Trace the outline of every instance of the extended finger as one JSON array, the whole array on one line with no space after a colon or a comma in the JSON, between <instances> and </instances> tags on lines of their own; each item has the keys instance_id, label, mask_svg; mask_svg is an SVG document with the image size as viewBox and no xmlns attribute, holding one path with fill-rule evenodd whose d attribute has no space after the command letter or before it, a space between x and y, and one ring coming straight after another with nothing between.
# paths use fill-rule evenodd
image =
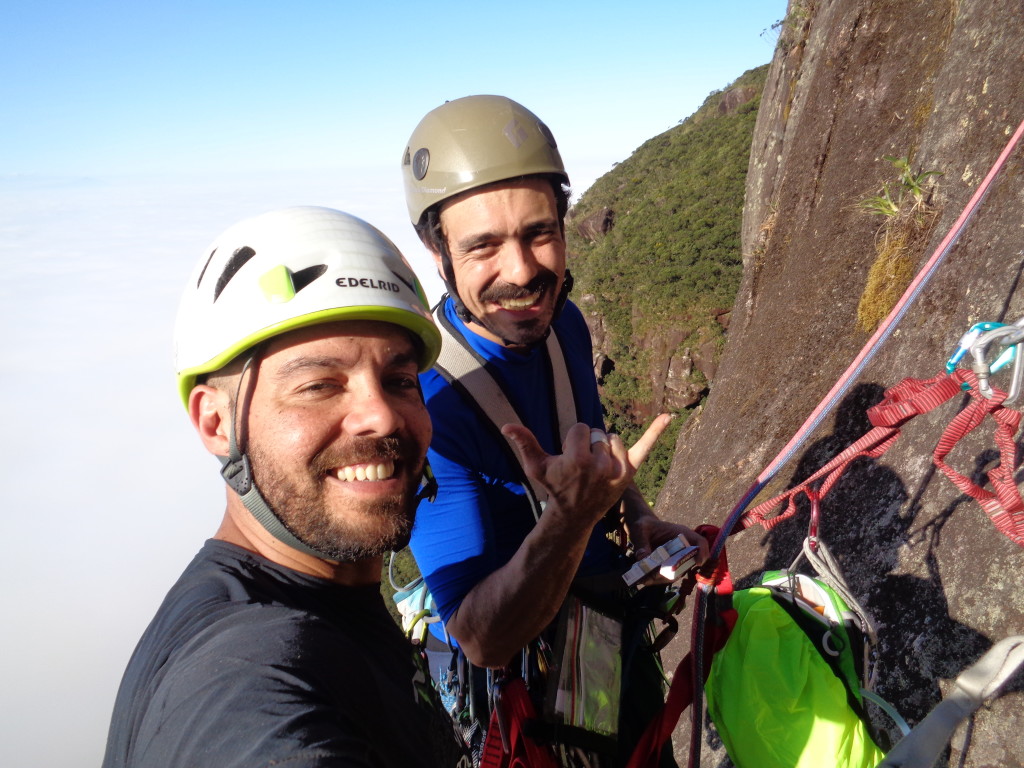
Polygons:
<instances>
[{"instance_id":1,"label":"extended finger","mask_svg":"<svg viewBox=\"0 0 1024 768\"><path fill-rule=\"evenodd\" d=\"M630 464L630 459L628 451L619 434L608 433L608 452L612 462L611 469L612 475L617 477L626 476L631 478L635 470Z\"/></svg>"},{"instance_id":2,"label":"extended finger","mask_svg":"<svg viewBox=\"0 0 1024 768\"><path fill-rule=\"evenodd\" d=\"M588 425L582 422L574 425L568 430L562 445L562 454L571 457L573 461L587 462L589 456L598 453L592 450L596 445L595 431Z\"/></svg>"},{"instance_id":3,"label":"extended finger","mask_svg":"<svg viewBox=\"0 0 1024 768\"><path fill-rule=\"evenodd\" d=\"M518 454L522 465L529 475L536 477L540 474L544 461L550 457L543 449L532 432L526 427L516 424L506 424L501 429L502 434L510 440L512 445Z\"/></svg>"},{"instance_id":4,"label":"extended finger","mask_svg":"<svg viewBox=\"0 0 1024 768\"><path fill-rule=\"evenodd\" d=\"M645 432L628 451L628 461L635 470L646 459L655 444L670 423L672 418L670 414L660 414L651 424Z\"/></svg>"}]
</instances>

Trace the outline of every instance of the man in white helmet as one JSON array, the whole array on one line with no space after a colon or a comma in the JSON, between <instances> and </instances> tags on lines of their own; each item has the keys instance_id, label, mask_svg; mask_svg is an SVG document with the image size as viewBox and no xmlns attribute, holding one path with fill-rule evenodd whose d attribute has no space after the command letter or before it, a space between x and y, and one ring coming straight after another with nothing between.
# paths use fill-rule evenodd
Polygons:
<instances>
[{"instance_id":1,"label":"man in white helmet","mask_svg":"<svg viewBox=\"0 0 1024 768\"><path fill-rule=\"evenodd\" d=\"M386 611L379 589L383 553L407 544L431 429L416 377L433 363L441 343L416 277L394 245L376 229L353 216L323 208L290 208L246 220L227 230L208 248L188 283L174 333L179 392L204 447L222 461L227 500L223 521L168 594L129 663L115 704L104 768L304 766L469 766L468 756L407 641Z\"/></svg>"},{"instance_id":2,"label":"man in white helmet","mask_svg":"<svg viewBox=\"0 0 1024 768\"><path fill-rule=\"evenodd\" d=\"M473 666L496 668L510 666L528 682L543 723L530 726L539 739L561 744L560 759L574 750L581 763L622 764L663 697L655 655L640 639L651 616L636 607L645 599L626 591L621 576L631 563L608 538L616 521L605 520L610 508L621 513L634 554L641 558L678 535L699 549L698 560L705 558L708 544L690 529L658 520L632 483L634 472L669 421L663 414L630 450L614 435L606 435L593 367L590 335L579 309L566 299L572 282L566 266L564 219L568 205L568 180L552 133L538 117L516 102L500 96L473 96L450 101L427 114L415 129L403 154L402 168L411 222L434 258L448 292L434 312L445 339L440 361L420 378L435 429L429 459L440 488L434 503L421 503L411 545L447 631ZM559 647L567 622L584 623L567 596L620 622L607 632L622 646L606 648L610 665ZM601 712L590 716L564 670L595 671L588 685ZM467 674L457 669L440 674L445 685L457 674L464 691ZM549 669L563 670L564 682L541 681ZM578 647L601 645L581 636Z\"/></svg>"}]
</instances>

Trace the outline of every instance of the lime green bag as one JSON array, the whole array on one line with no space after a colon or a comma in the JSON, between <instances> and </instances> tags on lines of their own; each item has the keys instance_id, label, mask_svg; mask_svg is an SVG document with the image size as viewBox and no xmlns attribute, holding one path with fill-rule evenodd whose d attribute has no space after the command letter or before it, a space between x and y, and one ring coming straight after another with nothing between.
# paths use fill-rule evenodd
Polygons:
<instances>
[{"instance_id":1,"label":"lime green bag","mask_svg":"<svg viewBox=\"0 0 1024 768\"><path fill-rule=\"evenodd\" d=\"M706 687L708 712L734 765L741 768L872 768L885 757L869 733L859 681L864 640L843 599L824 583L802 574L766 573L762 586L738 591L731 596L739 617L727 643L714 657Z\"/></svg>"}]
</instances>

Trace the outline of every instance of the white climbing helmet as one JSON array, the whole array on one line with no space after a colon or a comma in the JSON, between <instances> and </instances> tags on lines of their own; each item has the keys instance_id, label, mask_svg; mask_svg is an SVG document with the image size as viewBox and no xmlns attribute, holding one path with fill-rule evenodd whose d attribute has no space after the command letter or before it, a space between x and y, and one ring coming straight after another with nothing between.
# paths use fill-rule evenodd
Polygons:
<instances>
[{"instance_id":1,"label":"white climbing helmet","mask_svg":"<svg viewBox=\"0 0 1024 768\"><path fill-rule=\"evenodd\" d=\"M180 395L186 404L198 376L218 370L247 349L264 340L301 327L339 320L375 320L396 324L410 331L419 342L419 370L429 369L439 353L441 341L420 282L395 245L383 233L361 219L339 211L318 207L295 207L274 211L242 221L225 231L212 243L194 270L179 308L175 331L175 367Z\"/></svg>"}]
</instances>

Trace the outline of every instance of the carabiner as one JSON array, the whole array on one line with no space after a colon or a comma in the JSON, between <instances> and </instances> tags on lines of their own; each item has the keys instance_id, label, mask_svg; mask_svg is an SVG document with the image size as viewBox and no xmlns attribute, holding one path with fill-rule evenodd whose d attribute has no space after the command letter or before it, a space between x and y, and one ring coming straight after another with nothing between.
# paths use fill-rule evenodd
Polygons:
<instances>
[{"instance_id":1,"label":"carabiner","mask_svg":"<svg viewBox=\"0 0 1024 768\"><path fill-rule=\"evenodd\" d=\"M818 545L818 537L820 518L820 505L819 496L816 490L808 488L805 492L811 506L810 518L807 537L808 545L812 553L816 552Z\"/></svg>"},{"instance_id":2,"label":"carabiner","mask_svg":"<svg viewBox=\"0 0 1024 768\"><path fill-rule=\"evenodd\" d=\"M504 680L496 680L493 686L492 693L492 704L496 717L498 728L503 750L506 755L511 754L511 746L508 714L505 709L501 686L503 685Z\"/></svg>"},{"instance_id":3,"label":"carabiner","mask_svg":"<svg viewBox=\"0 0 1024 768\"><path fill-rule=\"evenodd\" d=\"M977 377L979 394L990 400L995 394L989 381L992 372L1007 365L1013 359L1015 364L1011 389L1012 399L1016 399L1019 393L1023 370L1020 364L1021 352L1020 348L1024 343L1024 331L1019 322L1013 325L998 324L993 328L983 332L968 346L973 362L971 366ZM990 365L987 361L988 348L996 342L1007 348L996 359L995 363ZM1007 400L1012 401L1009 394Z\"/></svg>"},{"instance_id":4,"label":"carabiner","mask_svg":"<svg viewBox=\"0 0 1024 768\"><path fill-rule=\"evenodd\" d=\"M993 322L979 322L972 326L960 339L956 349L953 354L946 362L946 369L947 373L952 373L960 362L975 343L983 332L989 331L999 327L1003 327L1005 324Z\"/></svg>"},{"instance_id":5,"label":"carabiner","mask_svg":"<svg viewBox=\"0 0 1024 768\"><path fill-rule=\"evenodd\" d=\"M1014 360L1014 367L1011 381L1011 385L1007 395L1003 402L1004 405L1012 403L1018 399L1024 380L1024 342L1020 342L1012 347L1008 347L1006 351L1000 357L997 364L1007 356L1007 353L1012 353L1009 358ZM997 370L994 364L993 370Z\"/></svg>"}]
</instances>

